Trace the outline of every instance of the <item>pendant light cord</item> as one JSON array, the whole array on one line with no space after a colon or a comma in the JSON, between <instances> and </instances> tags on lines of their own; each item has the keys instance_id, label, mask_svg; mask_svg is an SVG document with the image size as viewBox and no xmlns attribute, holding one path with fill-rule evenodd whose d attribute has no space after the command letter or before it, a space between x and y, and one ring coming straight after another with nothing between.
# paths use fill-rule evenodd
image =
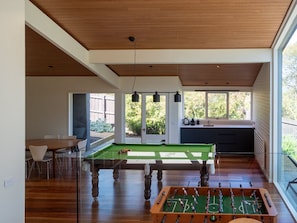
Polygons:
<instances>
[{"instance_id":1,"label":"pendant light cord","mask_svg":"<svg viewBox=\"0 0 297 223\"><path fill-rule=\"evenodd\" d=\"M134 79L132 87L132 92L133 94L136 80L135 72L136 70L136 43L135 38L134 36L130 36L129 39L132 43L133 41L134 46L133 44L134 50L134 60L133 73Z\"/></svg>"}]
</instances>

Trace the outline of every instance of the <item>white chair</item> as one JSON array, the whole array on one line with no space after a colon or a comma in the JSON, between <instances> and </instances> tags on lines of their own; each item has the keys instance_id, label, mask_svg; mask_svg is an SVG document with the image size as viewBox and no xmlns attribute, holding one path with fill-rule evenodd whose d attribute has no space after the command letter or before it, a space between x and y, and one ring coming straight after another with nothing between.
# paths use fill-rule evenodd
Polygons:
<instances>
[{"instance_id":1,"label":"white chair","mask_svg":"<svg viewBox=\"0 0 297 223\"><path fill-rule=\"evenodd\" d=\"M78 152L73 152L71 155L71 157L72 159L77 158L81 160L83 157L84 159L84 154L86 150L87 140L86 138L85 140L79 141L78 144ZM73 164L72 165L73 167Z\"/></svg>"},{"instance_id":2,"label":"white chair","mask_svg":"<svg viewBox=\"0 0 297 223\"><path fill-rule=\"evenodd\" d=\"M44 139L56 139L59 137L56 135L44 135Z\"/></svg>"},{"instance_id":3,"label":"white chair","mask_svg":"<svg viewBox=\"0 0 297 223\"><path fill-rule=\"evenodd\" d=\"M27 180L28 176L28 172L31 166L31 163L33 159L32 160L32 156L30 152L31 151L26 151L25 156L25 177Z\"/></svg>"},{"instance_id":4,"label":"white chair","mask_svg":"<svg viewBox=\"0 0 297 223\"><path fill-rule=\"evenodd\" d=\"M58 136L56 135L46 134L48 135L44 135L44 139L58 139ZM46 153L47 158L48 157L52 157L52 153L48 151Z\"/></svg>"},{"instance_id":5,"label":"white chair","mask_svg":"<svg viewBox=\"0 0 297 223\"><path fill-rule=\"evenodd\" d=\"M47 179L49 179L49 174L50 164L52 160L52 158L45 158L45 153L46 155L47 149L48 147L45 145L40 146L36 146L30 145L29 148L30 151L32 156L33 161L30 168L28 176L28 180L30 178L31 174L32 171L35 164L36 164L40 175L42 170L42 165L45 164L46 164L47 168ZM41 164L40 166L38 165Z\"/></svg>"},{"instance_id":6,"label":"white chair","mask_svg":"<svg viewBox=\"0 0 297 223\"><path fill-rule=\"evenodd\" d=\"M63 168L65 165L67 154L71 153L72 152L68 150L70 149L65 148L61 148L61 149L56 150L56 158L58 162L58 165L60 176L62 173ZM74 136L65 135L61 136L61 139L75 139L78 137Z\"/></svg>"},{"instance_id":7,"label":"white chair","mask_svg":"<svg viewBox=\"0 0 297 223\"><path fill-rule=\"evenodd\" d=\"M78 141L79 156L81 159L83 157L85 152L86 152L87 139L84 140L79 142Z\"/></svg>"}]
</instances>

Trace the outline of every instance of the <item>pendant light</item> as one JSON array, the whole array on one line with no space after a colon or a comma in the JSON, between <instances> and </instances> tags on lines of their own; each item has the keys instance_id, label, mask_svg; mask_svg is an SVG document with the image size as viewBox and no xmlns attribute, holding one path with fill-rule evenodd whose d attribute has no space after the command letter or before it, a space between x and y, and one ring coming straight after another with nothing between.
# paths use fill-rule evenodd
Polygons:
<instances>
[{"instance_id":1,"label":"pendant light","mask_svg":"<svg viewBox=\"0 0 297 223\"><path fill-rule=\"evenodd\" d=\"M136 80L135 72L136 60L136 47L135 38L134 36L130 36L128 37L129 41L134 43L134 64L133 68L134 80L132 88L132 92L133 92ZM132 102L139 102L139 93L138 95L136 91L134 91L134 93L132 95Z\"/></svg>"},{"instance_id":2,"label":"pendant light","mask_svg":"<svg viewBox=\"0 0 297 223\"><path fill-rule=\"evenodd\" d=\"M132 102L139 102L139 93L138 95L136 91L134 91L134 93L132 95Z\"/></svg>"},{"instance_id":3,"label":"pendant light","mask_svg":"<svg viewBox=\"0 0 297 223\"><path fill-rule=\"evenodd\" d=\"M160 102L160 96L156 91L155 94L153 96L153 102Z\"/></svg>"},{"instance_id":4,"label":"pendant light","mask_svg":"<svg viewBox=\"0 0 297 223\"><path fill-rule=\"evenodd\" d=\"M181 96L178 91L177 91L175 95L174 96L174 102L181 102Z\"/></svg>"}]
</instances>

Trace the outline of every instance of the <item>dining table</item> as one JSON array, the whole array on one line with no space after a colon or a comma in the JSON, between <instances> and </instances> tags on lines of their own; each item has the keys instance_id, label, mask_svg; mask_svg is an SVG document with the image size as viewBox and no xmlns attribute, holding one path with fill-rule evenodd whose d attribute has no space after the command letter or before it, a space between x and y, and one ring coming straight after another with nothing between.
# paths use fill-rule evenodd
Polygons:
<instances>
[{"instance_id":1,"label":"dining table","mask_svg":"<svg viewBox=\"0 0 297 223\"><path fill-rule=\"evenodd\" d=\"M52 160L53 177L57 176L56 175L56 151L63 148L68 149L74 151L77 147L80 140L78 139L58 139L60 138L54 139L45 139L41 138L43 139L26 139L26 150L29 150L29 146L31 145L38 146L45 145L48 147L47 151L51 151L52 152L53 162Z\"/></svg>"}]
</instances>

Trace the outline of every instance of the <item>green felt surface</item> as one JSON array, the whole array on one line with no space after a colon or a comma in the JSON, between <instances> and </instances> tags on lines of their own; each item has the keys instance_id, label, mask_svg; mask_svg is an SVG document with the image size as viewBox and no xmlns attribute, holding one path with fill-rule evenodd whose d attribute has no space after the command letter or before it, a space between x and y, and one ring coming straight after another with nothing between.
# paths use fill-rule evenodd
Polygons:
<instances>
[{"instance_id":1,"label":"green felt surface","mask_svg":"<svg viewBox=\"0 0 297 223\"><path fill-rule=\"evenodd\" d=\"M164 144L160 145L156 144L112 144L86 157L88 159L129 159L153 159L157 160L166 159L179 159L198 160L196 159L206 160L210 159L209 157L209 153L215 153L215 146L212 144ZM150 156L130 156L126 153L118 153L123 149L128 149L134 152L154 152L154 155ZM179 152L186 154L186 158L173 158L167 157L165 158L160 156L160 152L180 153ZM193 155L195 152L201 153L201 156Z\"/></svg>"},{"instance_id":2,"label":"green felt surface","mask_svg":"<svg viewBox=\"0 0 297 223\"><path fill-rule=\"evenodd\" d=\"M171 212L194 213L192 212L201 213L210 213L217 214L215 213L238 214L268 214L262 201L256 200L248 196L241 196L234 196L234 208L235 206L234 213L231 204L231 197L227 196L222 199L223 200L222 205L223 207L219 213L220 207L219 205L220 201L219 196L210 196L209 208L206 211L207 201L207 196L199 196L199 197L191 195L177 195L168 199L167 199L164 205L163 210L165 212ZM194 196L195 198L197 202L194 202ZM257 208L259 205L259 209ZM182 206L181 201L183 204Z\"/></svg>"}]
</instances>

